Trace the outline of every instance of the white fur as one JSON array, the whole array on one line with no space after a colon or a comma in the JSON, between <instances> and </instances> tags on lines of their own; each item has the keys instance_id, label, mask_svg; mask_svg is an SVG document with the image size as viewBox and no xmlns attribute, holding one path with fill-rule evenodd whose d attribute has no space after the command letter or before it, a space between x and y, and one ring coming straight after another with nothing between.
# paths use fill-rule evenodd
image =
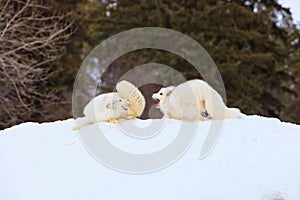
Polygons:
<instances>
[{"instance_id":1,"label":"white fur","mask_svg":"<svg viewBox=\"0 0 300 200\"><path fill-rule=\"evenodd\" d=\"M116 85L116 89L121 98L128 99L129 99L129 108L128 117L131 118L135 118L141 116L145 107L145 99L141 92L138 89L138 88L131 83L127 81L123 80Z\"/></svg>"},{"instance_id":2,"label":"white fur","mask_svg":"<svg viewBox=\"0 0 300 200\"><path fill-rule=\"evenodd\" d=\"M209 119L221 119L240 118L241 114L240 110L236 108L228 108L223 101L222 97L211 86L205 82L201 80L195 79L197 80L191 80L181 84L176 87L171 87L163 88L157 93L153 94L153 98L160 101L159 106L161 110L164 114L164 117L169 118L180 119L188 121L203 120L205 119L201 116L201 112L206 111L209 115Z\"/></svg>"},{"instance_id":3,"label":"white fur","mask_svg":"<svg viewBox=\"0 0 300 200\"><path fill-rule=\"evenodd\" d=\"M128 113L128 105L129 101L126 99L121 98L117 93L106 93L97 96L90 101L85 107L83 113L85 116L81 118L77 118L76 121L77 126L72 129L76 130L79 129L84 126L92 124L99 122L109 122L114 123L119 119L123 119L127 117Z\"/></svg>"}]
</instances>

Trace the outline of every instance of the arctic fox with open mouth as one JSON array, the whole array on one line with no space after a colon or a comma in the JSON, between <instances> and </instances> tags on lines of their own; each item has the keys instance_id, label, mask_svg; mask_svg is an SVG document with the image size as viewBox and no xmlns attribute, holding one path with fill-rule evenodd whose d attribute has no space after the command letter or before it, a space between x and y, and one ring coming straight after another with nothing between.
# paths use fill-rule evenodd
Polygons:
<instances>
[{"instance_id":1,"label":"arctic fox with open mouth","mask_svg":"<svg viewBox=\"0 0 300 200\"><path fill-rule=\"evenodd\" d=\"M163 88L162 87L158 93L153 94L152 98L154 98L158 103L157 105L163 113L165 118L182 119L180 120L191 121L211 119L219 120L221 119L240 118L241 114L240 110L236 108L228 108L225 104L222 98L219 93L203 80L195 79L183 83L175 87L171 86ZM204 116L205 112L207 115Z\"/></svg>"}]
</instances>

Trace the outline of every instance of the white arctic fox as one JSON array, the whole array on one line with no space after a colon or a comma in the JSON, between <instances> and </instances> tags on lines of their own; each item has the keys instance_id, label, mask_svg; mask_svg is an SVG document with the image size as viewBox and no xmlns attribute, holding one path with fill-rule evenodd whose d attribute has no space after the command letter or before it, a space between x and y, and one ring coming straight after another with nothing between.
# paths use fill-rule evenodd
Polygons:
<instances>
[{"instance_id":1,"label":"white arctic fox","mask_svg":"<svg viewBox=\"0 0 300 200\"><path fill-rule=\"evenodd\" d=\"M128 117L128 105L129 101L130 100L121 98L117 93L111 92L113 93L109 93L101 94L92 99L85 107L83 113L85 116L81 118L77 118L76 120L76 124L77 124L73 129L78 131L81 127L99 122L107 122L114 123L118 120L120 119L124 119Z\"/></svg>"},{"instance_id":2,"label":"white arctic fox","mask_svg":"<svg viewBox=\"0 0 300 200\"><path fill-rule=\"evenodd\" d=\"M240 118L241 114L240 110L236 108L228 108L223 101L222 97L208 84L204 81L197 79L185 82L181 84L176 87L172 86L160 89L158 93L153 94L152 98L156 99L158 103L156 107L159 107L163 113L165 118L169 118L180 119L188 121L205 120L205 118L201 115L207 111L208 119L221 119Z\"/></svg>"},{"instance_id":3,"label":"white arctic fox","mask_svg":"<svg viewBox=\"0 0 300 200\"><path fill-rule=\"evenodd\" d=\"M120 97L125 99L129 99L129 104L128 117L131 119L133 119L142 115L143 112L145 107L145 99L141 92L138 89L138 88L131 83L127 81L124 80L116 84L116 89Z\"/></svg>"}]
</instances>

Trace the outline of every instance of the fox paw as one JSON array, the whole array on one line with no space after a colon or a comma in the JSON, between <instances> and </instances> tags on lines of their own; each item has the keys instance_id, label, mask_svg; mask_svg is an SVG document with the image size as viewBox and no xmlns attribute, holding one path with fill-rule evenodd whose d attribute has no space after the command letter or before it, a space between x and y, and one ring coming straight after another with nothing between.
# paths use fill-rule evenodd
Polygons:
<instances>
[{"instance_id":1,"label":"fox paw","mask_svg":"<svg viewBox=\"0 0 300 200\"><path fill-rule=\"evenodd\" d=\"M80 130L80 127L78 126L76 126L72 128L74 130L72 131Z\"/></svg>"},{"instance_id":2,"label":"fox paw","mask_svg":"<svg viewBox=\"0 0 300 200\"><path fill-rule=\"evenodd\" d=\"M128 120L132 120L136 118L134 115L131 115L127 116L127 118Z\"/></svg>"},{"instance_id":3,"label":"fox paw","mask_svg":"<svg viewBox=\"0 0 300 200\"><path fill-rule=\"evenodd\" d=\"M109 119L108 122L110 123L114 123L114 124L118 121L115 119Z\"/></svg>"}]
</instances>

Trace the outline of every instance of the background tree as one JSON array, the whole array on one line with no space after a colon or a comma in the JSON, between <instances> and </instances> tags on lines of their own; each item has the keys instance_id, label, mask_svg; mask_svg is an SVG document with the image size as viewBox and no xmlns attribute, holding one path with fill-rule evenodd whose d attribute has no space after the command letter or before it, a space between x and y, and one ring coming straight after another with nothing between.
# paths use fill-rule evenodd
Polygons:
<instances>
[{"instance_id":1,"label":"background tree","mask_svg":"<svg viewBox=\"0 0 300 200\"><path fill-rule=\"evenodd\" d=\"M43 119L50 111L45 109L39 109L45 104L54 104L58 99L54 96L55 91L48 88L47 80L56 72L50 68L49 64L61 56L65 49L64 46L68 42L72 32L72 22L67 22L68 15L63 13L50 12L50 8L35 1L28 0L24 1L12 0L0 1L0 82L1 88L0 99L0 127L5 127L27 120L32 120Z\"/></svg>"},{"instance_id":2,"label":"background tree","mask_svg":"<svg viewBox=\"0 0 300 200\"><path fill-rule=\"evenodd\" d=\"M90 50L102 41L115 34L132 28L145 27L161 27L173 29L183 33L193 38L206 49L216 63L222 75L226 88L228 105L241 108L244 113L277 117L283 120L300 123L300 54L299 31L293 23L289 9L284 8L275 0L210 0L206 1L194 0L157 0L153 1L141 0L44 0L44 4L51 6L51 9L33 1L37 7L23 10L24 17L34 11L44 18L40 24L35 21L28 21L26 26L33 27L49 26L57 24L56 28L62 28L69 24L68 20L74 21L75 32L71 37L69 29L60 34L70 36L70 44L62 40L48 48L53 53L52 49L56 44L57 54L62 56L52 62L43 62L42 54L48 53L45 48L30 52L22 50L17 52L21 62L27 62L33 58L43 70L48 72L33 75L29 73L35 80L33 84L25 84L35 92L36 88L44 97L53 94L55 101L45 98L48 102L43 104L41 100L21 98L25 104L29 102L29 109L25 109L16 92L12 83L3 72L5 68L1 66L1 88L10 88L10 90L2 90L3 99L0 106L2 127L7 127L23 121L50 121L71 117L71 99L74 80L81 63ZM99 84L99 92L111 91L120 77L135 66L153 62L160 63L171 66L182 74L188 79L201 77L187 61L169 52L146 49L129 53L115 60L109 67L102 78L93 76L93 72L99 65L99 60L91 59L87 61L90 67L87 73L90 77L86 84ZM0 0L1 10L1 18L6 20L0 22L1 32L9 20L25 5L22 1L12 0L8 1ZM147 93L159 89L158 84L149 89L145 85L141 88L148 98L146 102L151 103L151 96ZM4 48L15 48L7 43L2 47L3 38L1 38L1 54L6 55L9 50ZM22 33L41 36L35 28L25 30L21 28ZM51 16L65 15L61 13L70 13L65 19L46 20ZM89 99L90 91L82 92L83 104ZM139 79L149 79L153 74L140 74ZM11 31L15 36L20 32L15 26ZM10 15L5 6L13 4ZM10 34L6 32L5 37L9 38ZM22 111L14 112L15 107ZM16 77L13 73L9 77ZM44 33L43 37L50 36ZM66 50L67 54L61 54ZM24 114L14 115L21 112Z\"/></svg>"},{"instance_id":3,"label":"background tree","mask_svg":"<svg viewBox=\"0 0 300 200\"><path fill-rule=\"evenodd\" d=\"M101 38L99 36L103 34L97 29L99 26L98 18L106 15L106 6L101 3L101 1L87 0L47 0L47 3L51 5L54 10L58 10L61 12L66 12L70 13L70 17L74 22L75 31L72 37L72 41L66 45L66 53L59 59L54 62L54 66L57 73L49 79L50 87L54 88L57 92L57 97L60 98L60 103L56 105L50 105L51 109L57 111L53 114L50 113L51 118L47 120L51 121L59 119L65 119L72 116L72 94L73 86L76 74L82 62L87 55L95 46L101 42ZM82 104L86 104L89 96L88 91L84 91L81 95L83 96ZM86 85L92 84L96 81L92 76L88 79L84 80ZM87 71L87 75L92 75L91 71ZM90 60L89 63L93 64L94 60Z\"/></svg>"},{"instance_id":4,"label":"background tree","mask_svg":"<svg viewBox=\"0 0 300 200\"><path fill-rule=\"evenodd\" d=\"M110 15L99 18L99 31L112 35L131 28L155 26L174 29L190 36L201 44L210 54L218 66L224 81L227 93L228 105L241 108L242 111L248 114L258 114L275 117L295 122L299 122L300 113L295 114L290 103L298 96L295 86L299 81L295 72L299 70L299 35L299 31L293 23L290 11L284 8L274 0L256 1L219 1L215 0L207 1L173 1L169 0L151 1L138 0L134 1L118 0L116 7L110 9ZM156 62L162 63L173 67L185 75L186 79L201 77L187 62L175 55L159 51L139 51L124 56L111 65L111 70L120 71L125 71L141 63ZM113 1L107 3L113 4Z\"/></svg>"}]
</instances>

